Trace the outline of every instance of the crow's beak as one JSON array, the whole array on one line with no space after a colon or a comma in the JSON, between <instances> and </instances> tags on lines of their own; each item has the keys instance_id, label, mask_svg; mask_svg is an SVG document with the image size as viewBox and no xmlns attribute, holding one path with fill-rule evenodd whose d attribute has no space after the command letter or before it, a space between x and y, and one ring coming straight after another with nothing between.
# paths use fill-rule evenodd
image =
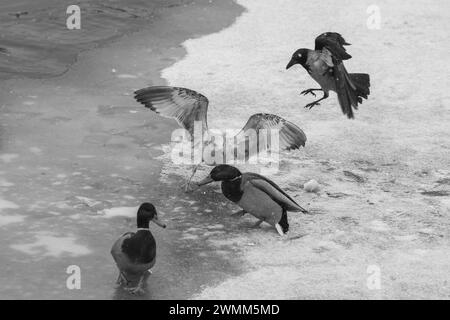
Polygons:
<instances>
[{"instance_id":1,"label":"crow's beak","mask_svg":"<svg viewBox=\"0 0 450 320\"><path fill-rule=\"evenodd\" d=\"M297 64L297 63L293 57L289 62L286 67L286 69L288 69L294 65Z\"/></svg>"},{"instance_id":2,"label":"crow's beak","mask_svg":"<svg viewBox=\"0 0 450 320\"><path fill-rule=\"evenodd\" d=\"M159 220L157 216L153 216L155 217L152 219L152 223L153 222L157 225L163 228L166 228L166 224L165 224Z\"/></svg>"},{"instance_id":3,"label":"crow's beak","mask_svg":"<svg viewBox=\"0 0 450 320\"><path fill-rule=\"evenodd\" d=\"M210 176L209 174L207 177L197 183L198 186L202 186L210 183L214 181Z\"/></svg>"}]
</instances>

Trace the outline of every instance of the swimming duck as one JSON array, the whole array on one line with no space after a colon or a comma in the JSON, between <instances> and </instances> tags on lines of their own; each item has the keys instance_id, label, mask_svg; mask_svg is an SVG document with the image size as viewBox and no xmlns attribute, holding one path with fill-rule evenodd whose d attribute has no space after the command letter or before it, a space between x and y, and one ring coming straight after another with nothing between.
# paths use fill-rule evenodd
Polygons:
<instances>
[{"instance_id":1,"label":"swimming duck","mask_svg":"<svg viewBox=\"0 0 450 320\"><path fill-rule=\"evenodd\" d=\"M278 233L282 236L288 232L289 227L287 211L308 213L307 211L298 204L277 185L269 179L261 175L254 173L242 173L235 167L228 165L217 165L206 178L197 183L198 187L204 185L217 181L222 181L221 186L224 196L244 209L236 214L242 214L249 213L259 219L255 226L258 227L262 222L266 222L275 227Z\"/></svg>"},{"instance_id":2,"label":"swimming duck","mask_svg":"<svg viewBox=\"0 0 450 320\"><path fill-rule=\"evenodd\" d=\"M158 219L157 212L154 206L150 203L143 203L139 208L137 214L137 232L128 232L122 235L114 244L111 250L111 254L115 261L119 270L119 275L116 283L119 287L130 282L127 277L139 277L139 281L136 287L126 289L133 294L140 294L144 292L143 287L144 283L151 273L151 268L155 265L156 251L156 242L149 228L150 221L165 229L167 226Z\"/></svg>"},{"instance_id":3,"label":"swimming duck","mask_svg":"<svg viewBox=\"0 0 450 320\"><path fill-rule=\"evenodd\" d=\"M149 109L167 118L172 118L176 120L180 126L187 130L191 138L194 139L194 126L196 122L201 124L200 132L202 135L204 148L212 143L210 132L208 131L207 116L209 101L207 97L193 90L185 88L165 86L155 86L142 89L135 92L135 99ZM298 126L276 115L263 113L258 113L251 116L240 132L234 136L233 141L236 141L236 147L230 154L236 154L236 150L242 150L241 147L245 148L246 156L254 156L258 151L262 151L257 139L250 140L251 144L247 146L247 142L250 133L255 132L257 136L261 129L269 130L278 130L279 137L278 142L279 150L291 150L298 149L306 144L306 135ZM221 164L206 158L202 151L202 156L197 160L194 156L194 161L200 161L195 164L191 175L185 186L185 191L189 191L190 183L200 164L204 163L211 166ZM229 155L222 149L222 159L226 159ZM215 150L219 150L224 146L218 146ZM270 147L265 150L271 150ZM229 126L233 127L234 123Z\"/></svg>"}]
</instances>

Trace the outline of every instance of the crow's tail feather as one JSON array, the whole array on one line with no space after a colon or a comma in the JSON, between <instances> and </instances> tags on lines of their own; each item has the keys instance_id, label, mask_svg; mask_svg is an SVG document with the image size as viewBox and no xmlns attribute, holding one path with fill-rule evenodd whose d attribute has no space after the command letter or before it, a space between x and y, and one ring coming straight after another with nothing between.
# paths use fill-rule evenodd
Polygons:
<instances>
[{"instance_id":1,"label":"crow's tail feather","mask_svg":"<svg viewBox=\"0 0 450 320\"><path fill-rule=\"evenodd\" d=\"M356 73L349 74L342 63L337 66L337 71L335 74L336 86L336 90L338 97L339 103L344 114L346 114L349 119L354 118L353 109L358 109L358 104L362 104L363 98L367 99L370 92L370 78L368 74Z\"/></svg>"}]
</instances>

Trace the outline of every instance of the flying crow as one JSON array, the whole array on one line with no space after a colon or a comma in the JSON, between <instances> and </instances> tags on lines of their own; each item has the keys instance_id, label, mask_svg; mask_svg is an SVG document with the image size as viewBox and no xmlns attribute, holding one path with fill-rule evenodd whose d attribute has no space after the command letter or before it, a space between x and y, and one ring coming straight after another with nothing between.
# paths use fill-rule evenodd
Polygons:
<instances>
[{"instance_id":1,"label":"flying crow","mask_svg":"<svg viewBox=\"0 0 450 320\"><path fill-rule=\"evenodd\" d=\"M338 33L332 32L327 32L318 36L315 40L315 50L303 48L296 50L286 68L286 70L296 64L302 65L313 79L321 86L321 89L308 89L300 92L305 95L309 93L315 95L314 91L323 91L323 97L304 106L310 109L329 96L329 91L335 91L338 97L339 103L344 114L350 118L354 118L353 109L357 110L358 104L362 104L362 98L367 99L370 92L370 78L368 74L362 73L348 73L344 66L343 61L352 58L346 51L345 46L351 45Z\"/></svg>"}]
</instances>

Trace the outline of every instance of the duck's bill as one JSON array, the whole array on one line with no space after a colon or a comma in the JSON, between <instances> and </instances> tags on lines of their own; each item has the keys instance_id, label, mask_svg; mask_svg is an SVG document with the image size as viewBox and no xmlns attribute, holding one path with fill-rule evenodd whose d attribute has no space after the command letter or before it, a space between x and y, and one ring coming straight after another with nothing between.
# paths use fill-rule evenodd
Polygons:
<instances>
[{"instance_id":1,"label":"duck's bill","mask_svg":"<svg viewBox=\"0 0 450 320\"><path fill-rule=\"evenodd\" d=\"M197 183L198 186L202 186L210 183L214 181L209 175L207 177L202 180L198 182Z\"/></svg>"},{"instance_id":2,"label":"duck's bill","mask_svg":"<svg viewBox=\"0 0 450 320\"><path fill-rule=\"evenodd\" d=\"M163 228L166 228L166 224L165 224L162 222L156 217L155 216L152 220L152 222L153 222L157 225Z\"/></svg>"},{"instance_id":3,"label":"duck's bill","mask_svg":"<svg viewBox=\"0 0 450 320\"><path fill-rule=\"evenodd\" d=\"M297 63L296 62L294 59L291 59L288 64L287 63L286 69L288 69Z\"/></svg>"}]
</instances>

